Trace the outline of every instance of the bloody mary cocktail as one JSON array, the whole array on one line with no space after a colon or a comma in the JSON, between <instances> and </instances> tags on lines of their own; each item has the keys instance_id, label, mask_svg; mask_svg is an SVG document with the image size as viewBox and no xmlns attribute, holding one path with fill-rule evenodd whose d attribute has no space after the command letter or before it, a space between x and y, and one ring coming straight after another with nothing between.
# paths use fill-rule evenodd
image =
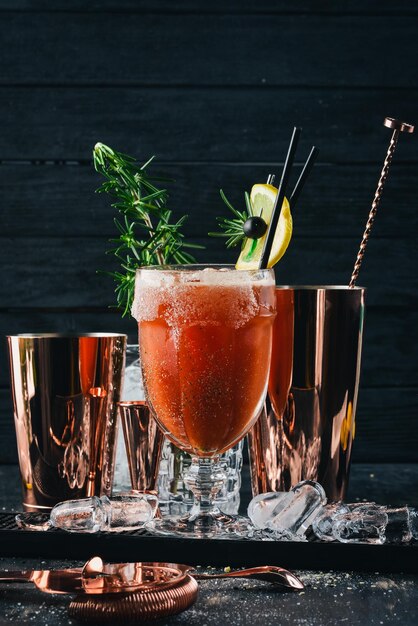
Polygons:
<instances>
[{"instance_id":1,"label":"bloody mary cocktail","mask_svg":"<svg viewBox=\"0 0 418 626\"><path fill-rule=\"evenodd\" d=\"M262 407L267 387L275 306L274 274L269 270L237 271L231 268L216 269L185 266L173 270L143 268L137 272L136 294L133 313L138 321L140 358L147 397L158 422L168 437L183 449L202 457L211 457L228 449L243 437L256 419Z\"/></svg>"}]
</instances>

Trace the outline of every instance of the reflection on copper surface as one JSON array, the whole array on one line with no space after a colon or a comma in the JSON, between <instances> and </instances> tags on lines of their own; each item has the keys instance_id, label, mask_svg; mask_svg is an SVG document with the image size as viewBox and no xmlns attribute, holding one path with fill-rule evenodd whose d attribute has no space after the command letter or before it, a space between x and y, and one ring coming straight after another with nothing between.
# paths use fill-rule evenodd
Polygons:
<instances>
[{"instance_id":1,"label":"reflection on copper surface","mask_svg":"<svg viewBox=\"0 0 418 626\"><path fill-rule=\"evenodd\" d=\"M0 571L0 582L31 582L41 591L45 593L56 593L61 594L83 592L82 571L79 567L59 570L44 570L8 571Z\"/></svg>"},{"instance_id":2,"label":"reflection on copper surface","mask_svg":"<svg viewBox=\"0 0 418 626\"><path fill-rule=\"evenodd\" d=\"M89 389L88 396L89 427L90 433L88 444L89 444L89 465L87 491L87 497L94 496L96 487L95 483L97 471L102 472L102 464L101 451L103 448L103 443L104 431L106 423L102 416L106 414L107 391L100 387L93 387Z\"/></svg>"},{"instance_id":3,"label":"reflection on copper surface","mask_svg":"<svg viewBox=\"0 0 418 626\"><path fill-rule=\"evenodd\" d=\"M122 422L129 467L132 489L140 491L156 491L157 480L164 436L151 414L145 401L124 401L119 403L119 410Z\"/></svg>"},{"instance_id":4,"label":"reflection on copper surface","mask_svg":"<svg viewBox=\"0 0 418 626\"><path fill-rule=\"evenodd\" d=\"M92 337L80 337L79 344L79 369L82 393L87 394L94 384L94 380L96 368L97 356L97 351L98 347L96 338Z\"/></svg>"},{"instance_id":5,"label":"reflection on copper surface","mask_svg":"<svg viewBox=\"0 0 418 626\"><path fill-rule=\"evenodd\" d=\"M277 415L282 415L285 409L290 388L292 382L293 350L294 334L293 336L294 320L294 298L293 291L289 290L276 290L277 308L278 313L276 316L274 324L274 335L269 382L269 394L271 402Z\"/></svg>"},{"instance_id":6,"label":"reflection on copper surface","mask_svg":"<svg viewBox=\"0 0 418 626\"><path fill-rule=\"evenodd\" d=\"M141 590L146 591L167 589L185 579L191 568L190 566L170 563L144 563L140 562L118 563L105 563L98 557L94 557L84 565L82 576L84 593L97 595L108 594L118 594ZM100 563L99 567L89 568L89 564L93 561Z\"/></svg>"},{"instance_id":7,"label":"reflection on copper surface","mask_svg":"<svg viewBox=\"0 0 418 626\"><path fill-rule=\"evenodd\" d=\"M87 335L21 335L8 337L10 368L16 432L23 491L23 502L25 510L40 510L50 508L60 501L93 495L110 494L115 450L116 420L116 406L119 396L123 372L126 335L98 334Z\"/></svg>"},{"instance_id":8,"label":"reflection on copper surface","mask_svg":"<svg viewBox=\"0 0 418 626\"><path fill-rule=\"evenodd\" d=\"M352 445L355 432L355 418L360 370L364 312L364 289L332 288L278 288L277 293L277 314L273 338L273 357L269 386L269 401L249 436L253 494L271 491L287 490L301 480L307 479L318 480L323 486L330 501L344 498L347 489ZM291 307L293 315L288 312Z\"/></svg>"},{"instance_id":9,"label":"reflection on copper surface","mask_svg":"<svg viewBox=\"0 0 418 626\"><path fill-rule=\"evenodd\" d=\"M78 620L95 624L100 623L112 624L125 622L144 623L149 624L152 620L178 614L186 610L194 604L198 595L198 584L192 576L188 575L168 588L150 590L136 591L115 596L110 594L98 595L78 595L69 605L69 615Z\"/></svg>"}]
</instances>

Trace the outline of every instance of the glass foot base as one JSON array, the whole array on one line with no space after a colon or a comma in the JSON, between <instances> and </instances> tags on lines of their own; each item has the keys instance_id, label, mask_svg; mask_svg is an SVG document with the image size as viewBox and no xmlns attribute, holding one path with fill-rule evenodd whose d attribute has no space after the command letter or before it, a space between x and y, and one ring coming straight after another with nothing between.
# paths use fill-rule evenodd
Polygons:
<instances>
[{"instance_id":1,"label":"glass foot base","mask_svg":"<svg viewBox=\"0 0 418 626\"><path fill-rule=\"evenodd\" d=\"M232 516L219 513L214 514L206 513L194 517L190 515L185 515L169 516L154 520L146 525L146 529L155 534L169 536L186 537L196 539L206 539L210 538L221 539L246 539L253 536L254 528L249 519L241 516Z\"/></svg>"}]
</instances>

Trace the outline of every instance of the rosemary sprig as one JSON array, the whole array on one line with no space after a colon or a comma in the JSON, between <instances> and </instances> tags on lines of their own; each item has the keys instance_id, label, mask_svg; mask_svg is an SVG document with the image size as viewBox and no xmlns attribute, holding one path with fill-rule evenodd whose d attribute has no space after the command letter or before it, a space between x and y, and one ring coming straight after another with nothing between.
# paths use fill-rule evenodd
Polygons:
<instances>
[{"instance_id":1,"label":"rosemary sprig","mask_svg":"<svg viewBox=\"0 0 418 626\"><path fill-rule=\"evenodd\" d=\"M208 235L214 237L220 237L227 238L226 247L230 248L244 242L246 238L243 227L247 219L253 215L253 209L249 194L245 192L246 211L239 211L235 209L224 193L222 189L220 189L220 195L225 204L235 216L232 218L217 217L216 219L221 230L221 232L209 232Z\"/></svg>"},{"instance_id":2,"label":"rosemary sprig","mask_svg":"<svg viewBox=\"0 0 418 626\"><path fill-rule=\"evenodd\" d=\"M115 290L117 301L117 306L123 308L123 317L129 312L133 302L135 283L135 272L138 267L157 264L162 265L174 262L179 264L196 262L194 257L183 249L188 248L200 249L204 246L185 242L181 229L188 216L185 215L172 223L172 212L167 206L168 194L166 189L160 189L153 183L170 180L150 176L146 170L155 157L152 157L141 166L134 157L118 152L101 143L97 143L93 151L94 169L106 179L97 191L107 193L118 200L111 205L122 214L122 219L114 219L115 225L119 233L117 237L110 240L114 247L106 252L114 255L120 264L122 270L106 273L111 275L117 284Z\"/></svg>"}]
</instances>

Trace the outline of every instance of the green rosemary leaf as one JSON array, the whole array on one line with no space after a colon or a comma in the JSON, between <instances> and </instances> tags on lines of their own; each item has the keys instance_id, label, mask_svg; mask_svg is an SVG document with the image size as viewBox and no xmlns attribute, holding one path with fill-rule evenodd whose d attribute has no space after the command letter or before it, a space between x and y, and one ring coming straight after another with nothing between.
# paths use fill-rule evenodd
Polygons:
<instances>
[{"instance_id":1,"label":"green rosemary leaf","mask_svg":"<svg viewBox=\"0 0 418 626\"><path fill-rule=\"evenodd\" d=\"M148 165L154 160L155 156L156 155L152 155L140 168L142 171L145 170Z\"/></svg>"},{"instance_id":2,"label":"green rosemary leaf","mask_svg":"<svg viewBox=\"0 0 418 626\"><path fill-rule=\"evenodd\" d=\"M154 204L137 199L133 203L132 209L133 208L140 208L141 210L145 209L154 213L158 215L161 210L160 207L159 207Z\"/></svg>"},{"instance_id":3,"label":"green rosemary leaf","mask_svg":"<svg viewBox=\"0 0 418 626\"><path fill-rule=\"evenodd\" d=\"M125 233L124 228L117 218L114 218L114 222L118 230L122 233ZM110 240L113 241L117 241L115 240Z\"/></svg>"},{"instance_id":4,"label":"green rosemary leaf","mask_svg":"<svg viewBox=\"0 0 418 626\"><path fill-rule=\"evenodd\" d=\"M238 218L242 216L241 215L232 205L226 197L222 189L220 189L220 193L221 197L224 202L228 207Z\"/></svg>"},{"instance_id":5,"label":"green rosemary leaf","mask_svg":"<svg viewBox=\"0 0 418 626\"><path fill-rule=\"evenodd\" d=\"M204 250L205 248L205 246L204 245L191 243L186 242L182 242L182 247L185 248L193 249ZM182 235L181 235L182 237L184 236Z\"/></svg>"},{"instance_id":6,"label":"green rosemary leaf","mask_svg":"<svg viewBox=\"0 0 418 626\"><path fill-rule=\"evenodd\" d=\"M222 238L229 237L229 235L225 232L208 232L208 236Z\"/></svg>"},{"instance_id":7,"label":"green rosemary leaf","mask_svg":"<svg viewBox=\"0 0 418 626\"><path fill-rule=\"evenodd\" d=\"M166 191L165 189L161 190L158 190L146 196L141 198L141 201L144 202L150 202L150 200L151 200L165 196L167 192Z\"/></svg>"},{"instance_id":8,"label":"green rosemary leaf","mask_svg":"<svg viewBox=\"0 0 418 626\"><path fill-rule=\"evenodd\" d=\"M177 263L182 264L188 264L193 263L196 261L195 260L192 256L187 253L181 252L179 251L174 254L174 259Z\"/></svg>"},{"instance_id":9,"label":"green rosemary leaf","mask_svg":"<svg viewBox=\"0 0 418 626\"><path fill-rule=\"evenodd\" d=\"M240 234L239 236L231 237L227 244L228 247L234 247L243 240Z\"/></svg>"},{"instance_id":10,"label":"green rosemary leaf","mask_svg":"<svg viewBox=\"0 0 418 626\"><path fill-rule=\"evenodd\" d=\"M176 223L175 226L178 227L182 226L185 221L186 221L188 217L187 215L183 215Z\"/></svg>"}]
</instances>

